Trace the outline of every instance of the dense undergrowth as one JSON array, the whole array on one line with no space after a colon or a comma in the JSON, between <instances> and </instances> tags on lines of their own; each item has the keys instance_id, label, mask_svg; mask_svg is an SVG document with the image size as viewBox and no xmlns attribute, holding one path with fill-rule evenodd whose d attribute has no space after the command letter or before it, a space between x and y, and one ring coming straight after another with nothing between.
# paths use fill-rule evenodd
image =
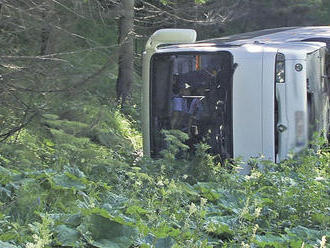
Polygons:
<instances>
[{"instance_id":1,"label":"dense undergrowth","mask_svg":"<svg viewBox=\"0 0 330 248\"><path fill-rule=\"evenodd\" d=\"M167 133L169 145L167 150L163 152L164 159L151 160L140 157L141 138L131 121L115 109L100 107L96 110L89 105L74 108L79 118L66 119L55 114L46 114L41 117L39 128L23 129L0 147L0 247L26 247L30 248L53 247L98 247L102 248L155 247L159 248L180 247L326 247L330 236L329 224L330 218L329 147L325 146L317 152L309 150L299 156L277 164L259 159L251 160L252 170L249 176L238 175L235 168L240 165L238 161L219 165L206 151L208 146L200 144L193 159L175 159L174 150L186 150L181 140L185 138L172 132ZM262 171L256 168L263 164Z\"/></svg>"}]
</instances>

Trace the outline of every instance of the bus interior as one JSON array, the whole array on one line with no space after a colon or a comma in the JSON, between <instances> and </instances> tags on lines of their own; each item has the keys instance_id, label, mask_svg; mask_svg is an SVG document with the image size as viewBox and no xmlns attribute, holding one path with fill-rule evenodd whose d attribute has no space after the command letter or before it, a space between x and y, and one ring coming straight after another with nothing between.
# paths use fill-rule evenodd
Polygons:
<instances>
[{"instance_id":1,"label":"bus interior","mask_svg":"<svg viewBox=\"0 0 330 248\"><path fill-rule=\"evenodd\" d=\"M222 160L233 156L232 112L232 78L234 71L233 59L230 52L222 51L220 52L215 52L165 53L154 54L151 60L150 109L150 133L151 157L158 157L160 153L167 146L162 130L168 130L172 129L179 130L188 134L188 139L186 143L192 153L195 149L195 145L202 142L208 144L210 147L209 153L219 155Z\"/></svg>"}]
</instances>

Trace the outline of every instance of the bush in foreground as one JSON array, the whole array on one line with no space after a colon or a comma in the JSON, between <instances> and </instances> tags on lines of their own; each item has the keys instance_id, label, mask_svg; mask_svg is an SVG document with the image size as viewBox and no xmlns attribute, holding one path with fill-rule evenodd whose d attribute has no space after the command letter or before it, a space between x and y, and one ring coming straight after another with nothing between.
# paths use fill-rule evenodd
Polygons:
<instances>
[{"instance_id":1,"label":"bush in foreground","mask_svg":"<svg viewBox=\"0 0 330 248\"><path fill-rule=\"evenodd\" d=\"M329 147L325 147L317 152L307 151L296 158L276 164L258 159L251 160L252 168L250 175L243 176L236 173L233 162L222 165L216 163L214 158L206 153L207 146L198 146L195 159L175 159L169 150L164 151L164 159L155 160L141 159L131 162L111 153L111 147L92 142L81 134L77 139L67 139L66 134L70 133L70 125L55 120L51 124L53 129L56 125L66 125L66 131L53 131L62 141L41 141L37 147L32 134L27 131L18 142L2 146L0 161L0 247L97 247L101 248L112 247L126 248L131 247L262 247L325 247L330 237L329 226L330 220ZM74 157L67 153L70 149L76 152ZM263 171L258 170L254 165L263 165Z\"/></svg>"}]
</instances>

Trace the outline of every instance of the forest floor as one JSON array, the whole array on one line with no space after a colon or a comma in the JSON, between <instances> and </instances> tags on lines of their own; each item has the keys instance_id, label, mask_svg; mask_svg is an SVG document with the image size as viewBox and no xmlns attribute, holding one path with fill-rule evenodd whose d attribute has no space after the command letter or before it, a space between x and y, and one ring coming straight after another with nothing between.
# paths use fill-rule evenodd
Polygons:
<instances>
[{"instance_id":1,"label":"forest floor","mask_svg":"<svg viewBox=\"0 0 330 248\"><path fill-rule=\"evenodd\" d=\"M198 145L195 157L188 159L176 159L172 151L183 145L175 134L170 139L169 150L163 152L164 158L157 160L141 158L141 136L133 119L113 108L87 105L74 106L76 118L64 119L55 114L45 114L42 118L42 127L24 129L1 145L0 156L0 247L16 248L21 247L35 248L48 247L97 247L102 248L155 247L159 248L184 247L327 247L330 236L330 186L329 173L330 147L318 140L317 151L309 149L297 156L278 164L258 159L251 160L252 172L247 176L239 175L236 171L240 161L219 164L207 152L207 145ZM264 167L263 171L256 169L261 163Z\"/></svg>"}]
</instances>

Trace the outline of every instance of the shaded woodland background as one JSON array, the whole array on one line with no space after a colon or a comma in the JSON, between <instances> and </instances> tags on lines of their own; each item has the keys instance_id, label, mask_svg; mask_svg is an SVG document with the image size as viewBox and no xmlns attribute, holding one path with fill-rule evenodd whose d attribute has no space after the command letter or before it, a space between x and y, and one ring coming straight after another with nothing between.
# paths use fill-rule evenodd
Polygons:
<instances>
[{"instance_id":1,"label":"shaded woodland background","mask_svg":"<svg viewBox=\"0 0 330 248\"><path fill-rule=\"evenodd\" d=\"M199 145L194 161L176 161L170 151L176 150L183 143L174 136L164 159L152 161L141 157L140 110L141 88L141 55L148 37L158 28L196 28L199 40L267 28L289 26L330 25L330 1L325 0L79 0L0 0L0 247L22 247L34 248L49 247L165 247L326 247L326 241L329 237L329 147L320 141L324 148L316 153L308 150L304 157L287 161L280 165L264 163L271 169L263 175L255 169L249 178L238 178L233 172L235 163L222 165L215 163L212 157L206 153L207 147Z\"/></svg>"},{"instance_id":2,"label":"shaded woodland background","mask_svg":"<svg viewBox=\"0 0 330 248\"><path fill-rule=\"evenodd\" d=\"M134 99L134 95L139 95L141 64L141 56L146 40L156 29L173 27L184 28L193 28L197 30L199 39L203 39L267 28L287 26L326 25L330 23L330 1L312 0L299 1L241 0L209 0L141 1L125 0L121 1L111 0L40 0L36 1L28 0L1 0L1 37L1 73L2 77L1 92L2 107L4 107L0 138L6 139L32 119L49 109L53 110L73 99L77 99L87 94L106 104L116 99L125 102L127 98ZM136 105L140 102L133 99Z\"/></svg>"}]
</instances>

